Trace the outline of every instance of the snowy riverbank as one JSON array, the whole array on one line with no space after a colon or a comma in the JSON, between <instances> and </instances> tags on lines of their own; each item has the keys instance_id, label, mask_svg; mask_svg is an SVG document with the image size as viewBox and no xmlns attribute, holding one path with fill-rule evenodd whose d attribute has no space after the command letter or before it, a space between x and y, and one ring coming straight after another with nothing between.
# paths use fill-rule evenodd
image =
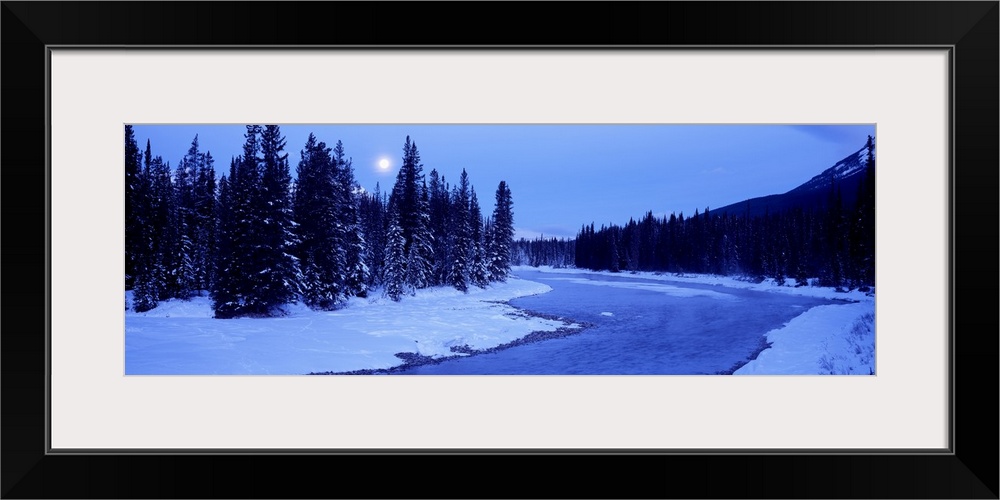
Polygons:
<instances>
[{"instance_id":1,"label":"snowy riverbank","mask_svg":"<svg viewBox=\"0 0 1000 500\"><path fill-rule=\"evenodd\" d=\"M125 374L288 374L383 370L404 364L398 353L413 353L413 357L438 359L510 344L535 332L556 332L584 326L567 320L533 316L504 303L510 299L549 292L550 285L514 278L485 289L472 288L467 295L451 288L423 289L397 303L378 295L368 299L354 298L341 310L326 312L313 311L301 305L291 305L285 317L213 320L209 297L196 297L188 301L170 300L145 313L125 312ZM772 281L753 283L721 276L642 273L616 273L621 276L677 283L711 285L722 293L726 287L845 300L844 304L816 306L766 334L770 347L736 370L734 374L872 374L875 368L874 297L858 292L841 293L829 288L778 286ZM512 270L529 270L567 276L591 271L525 267ZM712 291L680 288L700 295Z\"/></svg>"},{"instance_id":2,"label":"snowy riverbank","mask_svg":"<svg viewBox=\"0 0 1000 500\"><path fill-rule=\"evenodd\" d=\"M774 293L781 293L848 301L844 304L815 307L794 318L782 327L768 332L765 339L772 345L759 353L757 357L735 371L737 375L785 374L790 375L831 374L856 374L867 375L875 373L875 327L874 322L875 304L873 296L857 291L841 292L825 287L794 287L793 280L787 280L785 286L779 286L772 280L754 283L731 277L709 275L632 272L611 273L567 268L535 267L518 266L513 269L514 274L521 270L558 274L573 274L588 273L639 278L660 281L709 285Z\"/></svg>"},{"instance_id":3,"label":"snowy riverbank","mask_svg":"<svg viewBox=\"0 0 1000 500\"><path fill-rule=\"evenodd\" d=\"M354 298L341 310L325 312L313 311L301 305L293 305L284 317L213 320L209 297L196 297L188 301L170 300L145 313L126 312L125 330L126 374L297 374L386 369L403 363L396 353L405 352L432 357L455 356L453 349L485 349L512 342L534 332L554 332L561 328L579 326L568 322L530 316L502 302L515 298L548 292L552 288L545 284L511 278L505 283L495 283L486 289L470 288L468 295L449 287L421 290L397 303L380 296L365 299Z\"/></svg>"}]
</instances>

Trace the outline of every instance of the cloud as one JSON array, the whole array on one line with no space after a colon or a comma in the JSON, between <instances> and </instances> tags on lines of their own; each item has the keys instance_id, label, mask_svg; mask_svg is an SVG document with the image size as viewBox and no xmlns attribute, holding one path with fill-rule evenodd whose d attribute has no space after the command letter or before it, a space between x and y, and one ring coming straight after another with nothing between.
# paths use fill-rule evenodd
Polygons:
<instances>
[{"instance_id":1,"label":"cloud","mask_svg":"<svg viewBox=\"0 0 1000 500\"><path fill-rule=\"evenodd\" d=\"M715 168L702 170L701 174L714 175L720 175L729 173L729 170L723 167L717 167Z\"/></svg>"}]
</instances>

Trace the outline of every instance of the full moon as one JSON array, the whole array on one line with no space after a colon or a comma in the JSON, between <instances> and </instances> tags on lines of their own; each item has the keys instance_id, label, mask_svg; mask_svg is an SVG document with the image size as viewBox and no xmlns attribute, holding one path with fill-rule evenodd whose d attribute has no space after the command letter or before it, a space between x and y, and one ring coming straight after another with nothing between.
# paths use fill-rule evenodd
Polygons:
<instances>
[{"instance_id":1,"label":"full moon","mask_svg":"<svg viewBox=\"0 0 1000 500\"><path fill-rule=\"evenodd\" d=\"M384 170L388 168L389 166L389 162L388 160L384 158L380 160L378 164L380 168Z\"/></svg>"}]
</instances>

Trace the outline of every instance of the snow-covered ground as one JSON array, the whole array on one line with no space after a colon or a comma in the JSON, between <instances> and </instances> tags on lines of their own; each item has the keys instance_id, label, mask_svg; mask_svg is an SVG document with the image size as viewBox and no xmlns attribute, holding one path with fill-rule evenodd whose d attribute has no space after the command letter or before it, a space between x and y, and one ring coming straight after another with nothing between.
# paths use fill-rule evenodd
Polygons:
<instances>
[{"instance_id":1,"label":"snow-covered ground","mask_svg":"<svg viewBox=\"0 0 1000 500\"><path fill-rule=\"evenodd\" d=\"M537 331L554 331L563 327L579 327L571 323L528 316L501 301L551 291L549 285L510 278L506 283L495 283L485 290L471 287L468 294L449 288L426 289L397 302L378 296L366 299L354 298L341 310L327 312L313 311L302 305L292 305L284 317L215 320L208 297L196 297L188 301L170 300L145 313L125 312L125 374L304 374L312 372L342 372L366 369L383 369L403 364L395 353L405 352L434 357L456 355L450 348L464 346L474 349L484 349L507 343Z\"/></svg>"},{"instance_id":2,"label":"snow-covered ground","mask_svg":"<svg viewBox=\"0 0 1000 500\"><path fill-rule=\"evenodd\" d=\"M423 289L397 303L377 295L367 299L355 298L340 310L327 312L313 311L302 305L291 305L285 317L213 320L209 297L196 297L188 301L170 300L143 314L125 310L125 374L274 374L295 375L313 372L341 372L385 369L403 364L397 353L416 353L423 356L436 357L462 355L451 348L487 349L522 338L532 332L582 327L566 321L533 317L501 302L520 297L545 293L553 289L548 285L516 278L481 289L472 287L467 295L451 288ZM849 303L813 307L766 335L771 346L734 373L740 374L870 374L875 372L874 296L859 292L837 292L830 288L778 286L771 280L756 284L730 277L623 272L603 274L668 282L713 285L716 291L668 284L601 282L619 287L656 291L678 297L695 296L726 297L726 287L845 300ZM514 276L520 270L542 271L576 283L594 284L572 276L592 272L574 269L514 267ZM605 310L601 316L614 316Z\"/></svg>"},{"instance_id":3,"label":"snow-covered ground","mask_svg":"<svg viewBox=\"0 0 1000 500\"><path fill-rule=\"evenodd\" d=\"M817 306L790 321L782 328L768 332L767 337L772 347L764 350L754 359L733 373L738 374L846 374L869 375L875 372L875 343L872 304L863 302L853 304Z\"/></svg>"},{"instance_id":4,"label":"snow-covered ground","mask_svg":"<svg viewBox=\"0 0 1000 500\"><path fill-rule=\"evenodd\" d=\"M586 271L572 268L532 267L514 267L514 272L526 270L569 275L587 273L639 278L651 280L699 284L852 301L848 303L815 307L794 318L782 327L765 334L771 346L745 365L736 370L734 374L781 374L792 375L815 374L854 374L867 375L875 373L875 300L872 294L857 291L839 292L832 288L811 286L795 287L793 280L787 279L784 286L779 286L772 280L754 283L731 277L694 274L675 275L670 273Z\"/></svg>"}]
</instances>

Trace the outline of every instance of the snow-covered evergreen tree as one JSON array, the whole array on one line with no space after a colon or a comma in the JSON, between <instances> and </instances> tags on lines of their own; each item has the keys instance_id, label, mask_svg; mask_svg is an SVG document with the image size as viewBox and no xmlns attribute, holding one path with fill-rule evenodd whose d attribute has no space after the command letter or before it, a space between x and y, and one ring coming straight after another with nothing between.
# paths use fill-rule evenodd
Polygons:
<instances>
[{"instance_id":1,"label":"snow-covered evergreen tree","mask_svg":"<svg viewBox=\"0 0 1000 500\"><path fill-rule=\"evenodd\" d=\"M418 199L417 210L419 216L413 231L408 254L407 273L407 282L416 289L426 288L432 285L433 277L433 237L430 231L430 220L428 206L427 188L423 185Z\"/></svg>"},{"instance_id":2,"label":"snow-covered evergreen tree","mask_svg":"<svg viewBox=\"0 0 1000 500\"><path fill-rule=\"evenodd\" d=\"M345 294L362 297L366 296L370 279L370 271L366 262L368 258L365 234L360 217L360 208L361 190L354 177L352 160L346 157L342 143L339 139L333 150L333 161L336 166L337 178L342 199L342 205L339 210L340 222L345 229L345 275L344 288Z\"/></svg>"},{"instance_id":3,"label":"snow-covered evergreen tree","mask_svg":"<svg viewBox=\"0 0 1000 500\"><path fill-rule=\"evenodd\" d=\"M469 205L470 201L470 190L467 172L463 169L458 185L453 188L451 199L451 212L449 234L452 242L451 247L448 283L459 291L467 292L470 274L471 259L473 255L472 232L470 225Z\"/></svg>"},{"instance_id":4,"label":"snow-covered evergreen tree","mask_svg":"<svg viewBox=\"0 0 1000 500\"><path fill-rule=\"evenodd\" d=\"M363 230L366 240L366 264L369 270L367 285L370 290L381 284L383 274L382 269L384 265L386 244L385 209L379 184L377 182L374 193L361 193L360 210Z\"/></svg>"},{"instance_id":5,"label":"snow-covered evergreen tree","mask_svg":"<svg viewBox=\"0 0 1000 500\"><path fill-rule=\"evenodd\" d=\"M220 181L220 194L219 198L220 212L219 237L216 264L219 271L219 276L212 288L213 307L216 318L229 318L260 313L260 305L254 293L256 278L252 260L256 249L258 216L253 205L259 185L259 172L257 166L257 155L259 148L256 143L257 130L248 126L243 156L235 158L231 161L228 179L224 176Z\"/></svg>"},{"instance_id":6,"label":"snow-covered evergreen tree","mask_svg":"<svg viewBox=\"0 0 1000 500\"><path fill-rule=\"evenodd\" d=\"M248 124L242 155L232 161L225 196L220 196L223 216L220 226L220 253L217 261L220 265L220 282L213 289L213 303L217 319L241 316L268 316L281 304L283 282L274 282L283 279L280 259L275 256L275 250L283 250L284 245L274 246L275 235L285 233L277 230L284 218L278 212L283 206L280 202L280 166L276 166L278 155L274 144L270 144L271 168L269 179L270 193L263 193L267 188L263 182L261 126Z\"/></svg>"},{"instance_id":7,"label":"snow-covered evergreen tree","mask_svg":"<svg viewBox=\"0 0 1000 500\"><path fill-rule=\"evenodd\" d=\"M385 286L385 294L394 301L399 301L409 288L406 279L406 266L407 254L405 248L405 240L400 222L398 208L394 205L390 205L388 217L387 247L383 281Z\"/></svg>"},{"instance_id":8,"label":"snow-covered evergreen tree","mask_svg":"<svg viewBox=\"0 0 1000 500\"><path fill-rule=\"evenodd\" d=\"M302 270L301 291L305 303L313 308L328 310L335 308L345 297L345 289L347 262L346 228L342 221L345 199L330 148L310 134L303 150L297 170L297 180L294 201L294 218L297 222L297 242L295 249Z\"/></svg>"},{"instance_id":9,"label":"snow-covered evergreen tree","mask_svg":"<svg viewBox=\"0 0 1000 500\"><path fill-rule=\"evenodd\" d=\"M231 228L232 241L230 247L229 262L235 300L231 315L220 315L221 310L216 311L216 317L227 317L243 315L263 315L265 307L257 294L260 277L257 262L261 238L260 234L263 218L257 204L260 196L259 139L260 129L258 125L247 126L243 154L237 158L235 171L230 178L230 212L232 217Z\"/></svg>"},{"instance_id":10,"label":"snow-covered evergreen tree","mask_svg":"<svg viewBox=\"0 0 1000 500\"><path fill-rule=\"evenodd\" d=\"M278 307L295 300L299 275L298 262L290 251L295 242L290 194L291 180L288 159L284 149L286 142L277 125L265 125L260 133L261 159L261 188L255 204L261 216L261 225L258 229L258 249L255 260L258 285L254 291L260 301L261 314L270 315Z\"/></svg>"},{"instance_id":11,"label":"snow-covered evergreen tree","mask_svg":"<svg viewBox=\"0 0 1000 500\"><path fill-rule=\"evenodd\" d=\"M491 216L485 218L483 225L483 236L485 263L488 281L492 281L492 275L490 271L492 260L491 254L493 249L493 220Z\"/></svg>"},{"instance_id":12,"label":"snow-covered evergreen tree","mask_svg":"<svg viewBox=\"0 0 1000 500\"><path fill-rule=\"evenodd\" d=\"M493 226L490 240L489 257L489 269L491 281L505 281L510 271L510 258L514 232L513 223L512 201L511 192L505 181L500 181L496 193L496 203L492 219Z\"/></svg>"},{"instance_id":13,"label":"snow-covered evergreen tree","mask_svg":"<svg viewBox=\"0 0 1000 500\"><path fill-rule=\"evenodd\" d=\"M144 179L141 167L141 153L138 148L132 125L125 125L125 290L134 289L137 262L142 252L141 246L145 244L143 240L142 206L144 194Z\"/></svg>"},{"instance_id":14,"label":"snow-covered evergreen tree","mask_svg":"<svg viewBox=\"0 0 1000 500\"><path fill-rule=\"evenodd\" d=\"M131 228L134 238L131 242L126 238L127 252L130 247L134 253L133 267L134 271L132 308L137 312L144 312L155 308L159 301L159 285L158 266L155 244L158 244L159 230L154 225L153 189L151 179L153 163L149 141L147 141L145 154L138 153L144 160L144 166L135 179L133 206L136 227ZM126 152L129 152L129 147L126 143ZM130 228L126 225L127 236Z\"/></svg>"},{"instance_id":15,"label":"snow-covered evergreen tree","mask_svg":"<svg viewBox=\"0 0 1000 500\"><path fill-rule=\"evenodd\" d=\"M429 175L428 189L429 193L429 205L431 233L433 238L432 263L432 274L431 285L436 286L445 284L449 273L448 256L450 252L449 246L450 242L448 234L450 207L450 192L444 177L439 175L436 169L432 169Z\"/></svg>"},{"instance_id":16,"label":"snow-covered evergreen tree","mask_svg":"<svg viewBox=\"0 0 1000 500\"><path fill-rule=\"evenodd\" d=\"M193 235L194 243L194 263L196 271L196 288L200 294L202 290L208 290L216 276L213 254L216 246L217 217L216 202L216 181L213 156L208 152L203 156L199 155L199 159L195 183L194 204L196 227Z\"/></svg>"},{"instance_id":17,"label":"snow-covered evergreen tree","mask_svg":"<svg viewBox=\"0 0 1000 500\"><path fill-rule=\"evenodd\" d=\"M152 157L148 140L145 156L148 184L148 217L150 248L148 268L150 282L149 289L154 291L158 300L166 300L172 296L168 271L172 264L171 253L175 246L175 236L172 220L174 197L169 163L164 162L161 156Z\"/></svg>"},{"instance_id":18,"label":"snow-covered evergreen tree","mask_svg":"<svg viewBox=\"0 0 1000 500\"><path fill-rule=\"evenodd\" d=\"M408 283L415 288L423 288L429 286L432 281L433 236L430 231L430 223L427 192L422 172L422 166L416 144L407 136L404 144L402 164L399 171L389 199L390 211L395 211L404 241L403 255L410 258L412 246L416 245L416 250L412 252L414 266L404 276L408 279Z\"/></svg>"},{"instance_id":19,"label":"snow-covered evergreen tree","mask_svg":"<svg viewBox=\"0 0 1000 500\"><path fill-rule=\"evenodd\" d=\"M470 282L480 288L485 288L489 282L489 273L486 260L486 250L484 245L483 230L483 224L480 205L474 188L472 188L471 193L469 213L469 222L471 229L472 252L470 274Z\"/></svg>"},{"instance_id":20,"label":"snow-covered evergreen tree","mask_svg":"<svg viewBox=\"0 0 1000 500\"><path fill-rule=\"evenodd\" d=\"M407 136L404 144L402 162L395 181L389 200L390 205L395 205L399 219L399 223L406 244L405 248L408 253L413 234L421 219L418 208L420 197L420 186L423 180L422 175L422 166L416 144Z\"/></svg>"},{"instance_id":21,"label":"snow-covered evergreen tree","mask_svg":"<svg viewBox=\"0 0 1000 500\"><path fill-rule=\"evenodd\" d=\"M197 177L197 170L200 157L196 135L186 156L181 159L174 173L172 181L173 188L168 242L171 246L167 253L168 261L167 265L169 296L186 300L193 296L198 285L194 237L198 224L195 207L195 189Z\"/></svg>"},{"instance_id":22,"label":"snow-covered evergreen tree","mask_svg":"<svg viewBox=\"0 0 1000 500\"><path fill-rule=\"evenodd\" d=\"M216 213L218 220L218 228L213 261L217 274L210 287L210 293L216 317L225 317L235 309L236 297L234 278L235 274L231 262L233 255L232 247L233 241L233 222L229 178L224 174L219 181ZM230 178L235 175L236 167L234 158L230 166Z\"/></svg>"}]
</instances>

